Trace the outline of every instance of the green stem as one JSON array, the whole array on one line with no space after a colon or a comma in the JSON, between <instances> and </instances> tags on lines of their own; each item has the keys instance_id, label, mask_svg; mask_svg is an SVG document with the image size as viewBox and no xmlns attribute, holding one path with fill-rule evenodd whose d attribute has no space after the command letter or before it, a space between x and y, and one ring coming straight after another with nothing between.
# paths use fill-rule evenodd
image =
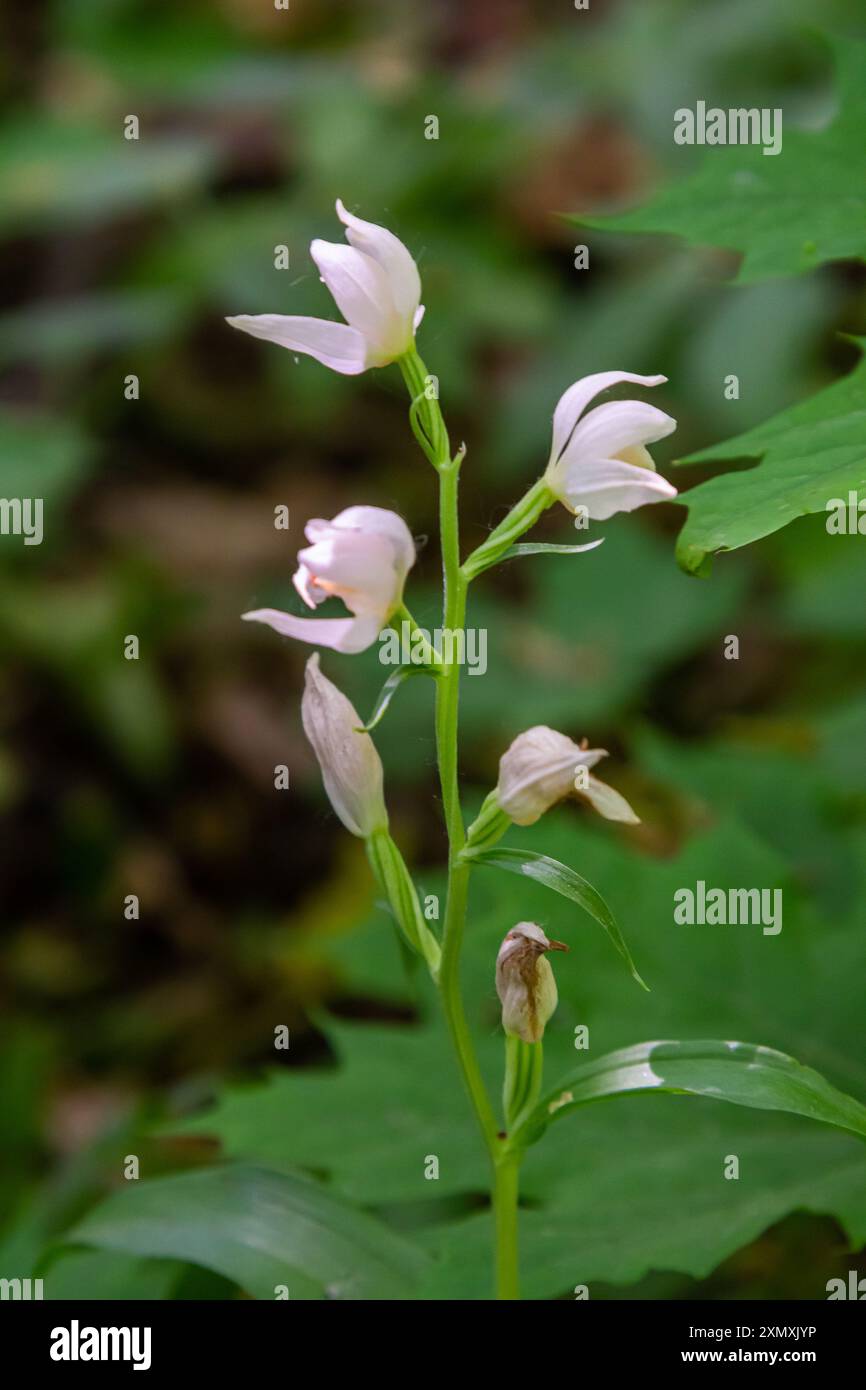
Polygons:
<instances>
[{"instance_id":1,"label":"green stem","mask_svg":"<svg viewBox=\"0 0 866 1390\"><path fill-rule=\"evenodd\" d=\"M463 572L467 580L473 579L499 561L515 541L532 527L543 511L551 505L554 498L546 481L544 477L538 479L480 546L468 557L463 566Z\"/></svg>"},{"instance_id":2,"label":"green stem","mask_svg":"<svg viewBox=\"0 0 866 1390\"><path fill-rule=\"evenodd\" d=\"M442 673L437 682L435 723L438 763L445 821L449 842L448 882L439 977L440 997L462 1073L491 1159L494 1163L499 1144L496 1121L476 1057L464 1011L459 978L460 957L465 921L470 866L458 858L466 839L459 799L457 740L460 668L453 660L442 665ZM458 466L450 463L440 469L440 522L444 580L443 627L457 632L465 624L466 582L459 568Z\"/></svg>"},{"instance_id":3,"label":"green stem","mask_svg":"<svg viewBox=\"0 0 866 1390\"><path fill-rule=\"evenodd\" d=\"M428 385L433 378L414 347L398 360L412 403L410 409L410 422L417 441L433 465L438 469L450 462L450 445L447 431L437 397L428 395Z\"/></svg>"},{"instance_id":4,"label":"green stem","mask_svg":"<svg viewBox=\"0 0 866 1390\"><path fill-rule=\"evenodd\" d=\"M517 1206L519 1157L505 1149L475 1052L464 1009L460 985L460 959L466 915L470 863L460 860L465 834L459 794L458 763L458 724L460 673L452 647L449 660L442 660L436 684L435 730L443 810L449 845L448 879L438 979L440 999L460 1070L491 1162L493 1203L496 1235L496 1286L498 1298L517 1298ZM465 450L461 449L452 460L448 436L437 399L428 399L423 387L429 374L414 349L399 362L414 404L410 416L417 440L440 475L440 528L444 588L442 629L456 632L464 628L468 578L460 567L458 492L459 473Z\"/></svg>"},{"instance_id":5,"label":"green stem","mask_svg":"<svg viewBox=\"0 0 866 1390\"><path fill-rule=\"evenodd\" d=\"M500 1300L519 1300L518 1255L518 1205L519 1161L516 1156L502 1157L495 1166L493 1199L496 1239L496 1297Z\"/></svg>"}]
</instances>

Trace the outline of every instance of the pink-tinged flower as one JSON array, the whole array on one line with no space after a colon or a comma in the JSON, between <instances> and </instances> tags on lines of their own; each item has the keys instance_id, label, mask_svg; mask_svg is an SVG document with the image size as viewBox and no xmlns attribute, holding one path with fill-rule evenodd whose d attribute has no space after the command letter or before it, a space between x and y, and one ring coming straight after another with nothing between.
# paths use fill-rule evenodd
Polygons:
<instances>
[{"instance_id":1,"label":"pink-tinged flower","mask_svg":"<svg viewBox=\"0 0 866 1390\"><path fill-rule=\"evenodd\" d=\"M568 946L561 942L549 940L539 925L522 921L507 933L499 949L496 965L496 987L502 1006L502 1024L506 1034L517 1037L528 1043L540 1042L546 1025L556 1008L558 997L554 975L545 954L551 950L568 951Z\"/></svg>"},{"instance_id":2,"label":"pink-tinged flower","mask_svg":"<svg viewBox=\"0 0 866 1390\"><path fill-rule=\"evenodd\" d=\"M306 316L242 315L226 319L231 326L299 353L307 354L339 373L351 375L395 361L413 347L415 332L425 312L420 303L421 285L417 265L403 243L388 230L352 215L337 199L336 210L347 231L348 246L315 239L311 244L311 254L346 323L339 323Z\"/></svg>"},{"instance_id":3,"label":"pink-tinged flower","mask_svg":"<svg viewBox=\"0 0 866 1390\"><path fill-rule=\"evenodd\" d=\"M356 653L368 649L401 603L405 578L415 559L415 548L409 528L395 512L375 507L357 506L341 511L332 521L313 519L305 526L305 534L312 544L298 552L299 567L293 577L295 588L311 609L333 596L341 597L353 616L349 618L305 619L271 607L244 613L244 620L266 623L280 634L347 653Z\"/></svg>"},{"instance_id":4,"label":"pink-tinged flower","mask_svg":"<svg viewBox=\"0 0 866 1390\"><path fill-rule=\"evenodd\" d=\"M319 762L326 792L334 810L350 833L365 838L389 825L383 794L383 770L380 758L369 734L359 731L360 719L350 701L319 669L319 655L315 652L307 662L301 710L304 730Z\"/></svg>"},{"instance_id":5,"label":"pink-tinged flower","mask_svg":"<svg viewBox=\"0 0 866 1390\"><path fill-rule=\"evenodd\" d=\"M552 451L544 477L551 491L572 513L580 513L593 520L604 520L619 512L630 512L643 505L671 499L677 495L677 490L658 473L646 446L668 436L676 427L676 420L645 402L632 400L607 402L587 411L590 401L605 389L625 381L651 387L667 381L664 376L641 376L624 372L604 372L578 379L562 396L554 413Z\"/></svg>"},{"instance_id":6,"label":"pink-tinged flower","mask_svg":"<svg viewBox=\"0 0 866 1390\"><path fill-rule=\"evenodd\" d=\"M606 750L584 748L566 736L546 726L535 726L517 736L500 760L497 800L500 808L517 825L532 825L555 803L570 795L582 796L602 817L629 824L639 823L639 819L622 795L589 772L607 754Z\"/></svg>"}]
</instances>

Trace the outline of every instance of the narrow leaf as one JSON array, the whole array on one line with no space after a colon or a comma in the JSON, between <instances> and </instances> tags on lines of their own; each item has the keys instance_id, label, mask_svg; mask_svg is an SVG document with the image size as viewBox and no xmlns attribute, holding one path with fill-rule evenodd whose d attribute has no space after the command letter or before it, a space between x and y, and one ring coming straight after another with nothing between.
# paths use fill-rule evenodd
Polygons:
<instances>
[{"instance_id":1,"label":"narrow leaf","mask_svg":"<svg viewBox=\"0 0 866 1390\"><path fill-rule=\"evenodd\" d=\"M538 554L575 554L595 549L603 543L604 537L594 541L576 545L567 545L543 543L524 543L516 544L509 548L501 558L501 562L520 557Z\"/></svg>"},{"instance_id":2,"label":"narrow leaf","mask_svg":"<svg viewBox=\"0 0 866 1390\"><path fill-rule=\"evenodd\" d=\"M381 720L397 690L410 677L423 674L434 675L435 671L430 666L416 665L398 667L386 680L377 697L369 722L359 728L358 732L371 732Z\"/></svg>"},{"instance_id":3,"label":"narrow leaf","mask_svg":"<svg viewBox=\"0 0 866 1390\"><path fill-rule=\"evenodd\" d=\"M590 1102L645 1090L701 1096L751 1108L787 1111L866 1137L866 1106L832 1086L824 1077L785 1054L764 1046L732 1041L647 1041L606 1055L577 1067L562 1079L555 1089L544 1096L513 1138L521 1147L535 1142L552 1121Z\"/></svg>"},{"instance_id":4,"label":"narrow leaf","mask_svg":"<svg viewBox=\"0 0 866 1390\"><path fill-rule=\"evenodd\" d=\"M290 1299L405 1299L424 1271L427 1261L422 1251L378 1221L341 1200L316 1183L288 1173L234 1163L126 1185L95 1208L66 1237L71 1242L155 1258L181 1259L217 1271L257 1298L274 1300L276 1286L287 1285Z\"/></svg>"},{"instance_id":5,"label":"narrow leaf","mask_svg":"<svg viewBox=\"0 0 866 1390\"><path fill-rule=\"evenodd\" d=\"M498 847L465 853L465 858L470 862L500 868L516 874L526 876L548 887L582 907L605 929L615 947L626 963L633 977L645 989L649 989L638 972L618 925L610 909L595 888L575 871L548 856L532 851Z\"/></svg>"}]
</instances>

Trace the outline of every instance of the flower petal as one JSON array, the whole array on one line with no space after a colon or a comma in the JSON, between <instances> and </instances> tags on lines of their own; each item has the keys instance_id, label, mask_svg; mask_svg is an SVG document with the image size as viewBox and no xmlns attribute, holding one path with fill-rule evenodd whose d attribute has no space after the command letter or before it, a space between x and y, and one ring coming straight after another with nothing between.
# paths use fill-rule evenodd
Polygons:
<instances>
[{"instance_id":1,"label":"flower petal","mask_svg":"<svg viewBox=\"0 0 866 1390\"><path fill-rule=\"evenodd\" d=\"M377 262L386 273L391 289L392 300L397 312L406 317L415 318L415 328L420 320L415 316L419 305L421 286L417 265L407 248L393 233L378 225L364 220L348 212L339 198L336 203L337 214L347 229L347 238L351 246Z\"/></svg>"},{"instance_id":2,"label":"flower petal","mask_svg":"<svg viewBox=\"0 0 866 1390\"><path fill-rule=\"evenodd\" d=\"M661 375L642 376L627 372L609 371L587 376L575 382L561 397L555 409L553 420L553 441L551 455L552 462L560 457L584 409L595 396L615 385L625 382L651 387L665 382L667 378Z\"/></svg>"},{"instance_id":3,"label":"flower petal","mask_svg":"<svg viewBox=\"0 0 866 1390\"><path fill-rule=\"evenodd\" d=\"M327 594L316 588L315 583L315 577L306 565L300 564L293 577L293 583L296 590L307 606L313 609L326 600Z\"/></svg>"},{"instance_id":4,"label":"flower petal","mask_svg":"<svg viewBox=\"0 0 866 1390\"><path fill-rule=\"evenodd\" d=\"M298 560L314 577L315 586L342 597L348 608L355 613L379 614L383 623L393 605L402 582L397 579L393 547L385 536L368 533L333 530L310 546L298 552Z\"/></svg>"},{"instance_id":5,"label":"flower petal","mask_svg":"<svg viewBox=\"0 0 866 1390\"><path fill-rule=\"evenodd\" d=\"M324 281L348 324L362 334L377 356L388 347L395 332L395 310L387 276L382 268L375 260L350 246L334 244L318 239L312 242L310 251Z\"/></svg>"},{"instance_id":6,"label":"flower petal","mask_svg":"<svg viewBox=\"0 0 866 1390\"><path fill-rule=\"evenodd\" d=\"M624 797L608 785L593 776L589 776L587 787L577 793L589 802L597 812L607 819L628 824L639 824L640 820Z\"/></svg>"},{"instance_id":7,"label":"flower petal","mask_svg":"<svg viewBox=\"0 0 866 1390\"><path fill-rule=\"evenodd\" d=\"M581 467L584 459L614 459L624 449L637 445L646 445L664 438L676 429L676 420L647 402L629 400L606 403L591 410L578 423L559 461L559 468Z\"/></svg>"},{"instance_id":8,"label":"flower petal","mask_svg":"<svg viewBox=\"0 0 866 1390\"><path fill-rule=\"evenodd\" d=\"M290 316L263 314L230 317L226 320L232 327L258 338L276 343L288 349L308 355L341 374L352 375L362 373L367 367L367 346L363 335L348 325L306 316Z\"/></svg>"},{"instance_id":9,"label":"flower petal","mask_svg":"<svg viewBox=\"0 0 866 1390\"><path fill-rule=\"evenodd\" d=\"M605 520L620 512L630 512L644 505L674 499L678 490L657 472L616 459L600 459L574 469L558 493L572 512L583 506L590 520Z\"/></svg>"},{"instance_id":10,"label":"flower petal","mask_svg":"<svg viewBox=\"0 0 866 1390\"><path fill-rule=\"evenodd\" d=\"M416 551L414 541L408 526L398 514L388 509L370 506L359 505L345 509L335 516L329 525L343 529L360 530L384 536L392 543L397 557L397 567L403 578L416 560Z\"/></svg>"},{"instance_id":11,"label":"flower petal","mask_svg":"<svg viewBox=\"0 0 866 1390\"><path fill-rule=\"evenodd\" d=\"M582 748L565 735L547 726L534 726L516 737L500 760L497 793L499 806L514 823L525 826L535 823L551 806L574 791L577 768L589 769L607 755L605 750Z\"/></svg>"},{"instance_id":12,"label":"flower petal","mask_svg":"<svg viewBox=\"0 0 866 1390\"><path fill-rule=\"evenodd\" d=\"M370 615L341 619L304 619L276 609L261 609L242 614L243 620L265 623L279 633L314 645L326 647L346 653L355 653L365 650L375 642L381 626L377 617Z\"/></svg>"}]
</instances>

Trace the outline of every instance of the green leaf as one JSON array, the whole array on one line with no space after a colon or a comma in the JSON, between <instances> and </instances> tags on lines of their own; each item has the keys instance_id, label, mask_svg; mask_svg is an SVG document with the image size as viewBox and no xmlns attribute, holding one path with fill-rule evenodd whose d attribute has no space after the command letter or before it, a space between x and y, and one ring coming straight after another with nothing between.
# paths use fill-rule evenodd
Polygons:
<instances>
[{"instance_id":1,"label":"green leaf","mask_svg":"<svg viewBox=\"0 0 866 1390\"><path fill-rule=\"evenodd\" d=\"M147 1260L116 1251L79 1250L63 1250L60 1258L44 1273L44 1298L51 1300L168 1300L176 1297L176 1290L184 1274L185 1265L173 1260Z\"/></svg>"},{"instance_id":2,"label":"green leaf","mask_svg":"<svg viewBox=\"0 0 866 1390\"><path fill-rule=\"evenodd\" d=\"M65 1236L66 1241L153 1258L185 1260L216 1271L256 1298L274 1299L276 1286L287 1285L290 1298L393 1299L407 1298L425 1270L426 1258L417 1248L368 1215L352 1207L319 1185L288 1173L244 1165L226 1165L130 1184L112 1194Z\"/></svg>"},{"instance_id":3,"label":"green leaf","mask_svg":"<svg viewBox=\"0 0 866 1390\"><path fill-rule=\"evenodd\" d=\"M645 1090L702 1096L756 1109L786 1111L850 1131L866 1139L866 1107L830 1084L820 1073L771 1048L739 1042L704 1040L697 1041L643 1042L584 1063L566 1075L553 1090L540 1099L532 1113L513 1136L519 1146L536 1142L551 1122L593 1101Z\"/></svg>"},{"instance_id":4,"label":"green leaf","mask_svg":"<svg viewBox=\"0 0 866 1390\"><path fill-rule=\"evenodd\" d=\"M846 1232L848 1248L857 1250L866 1238L863 1141L794 1117L714 1104L705 1099L655 1104L641 1094L607 1105L586 1107L575 1125L552 1126L542 1142L527 1151L520 1187L527 1200L520 1213L521 1292L527 1300L569 1295L576 1284L602 1282L627 1286L654 1271L680 1271L700 1280L791 1212L833 1214ZM490 1214L480 1213L435 1234L436 1261L420 1297L470 1300L490 1296ZM729 1153L740 1158L739 1181L724 1181L722 1164ZM807 1274L804 1280L812 1298L826 1299L824 1283Z\"/></svg>"},{"instance_id":5,"label":"green leaf","mask_svg":"<svg viewBox=\"0 0 866 1390\"><path fill-rule=\"evenodd\" d=\"M501 558L501 562L529 555L554 553L559 554L575 554L595 549L603 543L604 537L594 541L582 544L570 545L539 543L518 543L509 548Z\"/></svg>"},{"instance_id":6,"label":"green leaf","mask_svg":"<svg viewBox=\"0 0 866 1390\"><path fill-rule=\"evenodd\" d=\"M808 272L828 261L866 256L866 185L862 177L862 134L866 113L866 45L848 40L834 42L839 108L835 119L820 131L783 129L782 150L775 156L764 155L762 144L720 146L709 149L696 173L660 190L647 205L618 215L590 218L579 216L571 220L613 231L672 233L686 238L690 243L730 248L745 253L738 277L741 282Z\"/></svg>"},{"instance_id":7,"label":"green leaf","mask_svg":"<svg viewBox=\"0 0 866 1390\"><path fill-rule=\"evenodd\" d=\"M831 498L847 502L849 490L866 491L866 455L862 446L866 422L866 357L862 357L852 374L747 432L689 456L684 462L690 463L759 456L763 461L758 467L721 475L693 488L679 498L690 510L677 544L677 559L688 573L706 573L710 554L739 548L776 531L805 514L825 512Z\"/></svg>"},{"instance_id":8,"label":"green leaf","mask_svg":"<svg viewBox=\"0 0 866 1390\"><path fill-rule=\"evenodd\" d=\"M573 870L546 855L529 850L496 847L466 853L465 858L474 864L488 865L531 878L578 904L604 928L636 981L647 991L648 987L638 972L615 918L601 896L593 886Z\"/></svg>"},{"instance_id":9,"label":"green leaf","mask_svg":"<svg viewBox=\"0 0 866 1390\"><path fill-rule=\"evenodd\" d=\"M441 1167L435 1195L485 1190L488 1175L485 1155L448 1052L449 1037L437 1018L424 1027L376 1024L363 1027L329 1019L326 1033L340 1065L330 1069L271 1070L264 1085L226 1087L214 1109L171 1126L171 1133L221 1138L227 1157L310 1168L321 1172L350 1199L359 1203L416 1202L430 1196L431 1185L423 1179L423 1155L431 1151L421 1136L436 1136L435 1149ZM380 921L363 946L381 981L393 976L393 990L404 989L404 974L393 933L383 933ZM490 1050L497 1083L501 1084L501 1033Z\"/></svg>"},{"instance_id":10,"label":"green leaf","mask_svg":"<svg viewBox=\"0 0 866 1390\"><path fill-rule=\"evenodd\" d=\"M405 665L399 667L387 678L378 695L368 723L359 728L359 732L371 732L378 724L387 710L396 692L405 681L411 677L419 675L434 675L433 671L428 667L420 665Z\"/></svg>"},{"instance_id":11,"label":"green leaf","mask_svg":"<svg viewBox=\"0 0 866 1390\"><path fill-rule=\"evenodd\" d=\"M813 781L819 757L792 756L777 800L756 819L760 767L745 790L739 787L747 749L733 762L720 745L711 763L694 768L687 804L698 795L716 808L710 824L698 801L702 830L658 859L597 830L574 810L549 813L521 838L571 863L599 884L655 983L651 994L635 990L601 932L585 932L557 965L558 1009L544 1031L545 1071L554 1079L574 1067L575 1027L586 1024L594 1057L650 1037L746 1037L804 1059L845 1091L866 1096L864 1051L850 1045L862 1025L862 965L866 895L866 834L834 827L847 863L846 905L816 916L811 862L802 851L824 801ZM553 1125L523 1161L520 1243L523 1293L528 1299L562 1296L578 1282L628 1284L657 1269L701 1278L793 1210L834 1217L852 1250L866 1242L866 1190L862 1142L855 1135L784 1113L774 1115L700 1098L659 1104L637 1093L583 1109L577 1125ZM435 1149L441 1163L435 1198L477 1203L487 1184L485 1157L426 975L419 975L417 993L408 987L395 940L376 915L344 937L310 935L307 951L321 962L323 952L347 994L415 1007L421 1021L411 1025L328 1020L325 1030L336 1060L332 1068L272 1069L265 1084L226 1086L215 1107L172 1130L220 1139L229 1157L314 1168L354 1201L398 1205L432 1223L422 1239L437 1258L421 1293L444 1298L490 1297L491 1219L489 1211L452 1216L433 1200L422 1157ZM542 922L549 935L565 939L574 905L527 878L521 885L521 913L515 914L514 880L502 873L473 875L461 973L468 1020L490 1094L502 1086L502 1038L492 976L497 947L518 915ZM774 937L753 926L677 926L673 920L674 892L700 878L720 887L784 885L784 926ZM740 1181L720 1178L723 1156L740 1157ZM430 872L424 891L442 895L443 881ZM748 833L735 817L749 810Z\"/></svg>"}]
</instances>

